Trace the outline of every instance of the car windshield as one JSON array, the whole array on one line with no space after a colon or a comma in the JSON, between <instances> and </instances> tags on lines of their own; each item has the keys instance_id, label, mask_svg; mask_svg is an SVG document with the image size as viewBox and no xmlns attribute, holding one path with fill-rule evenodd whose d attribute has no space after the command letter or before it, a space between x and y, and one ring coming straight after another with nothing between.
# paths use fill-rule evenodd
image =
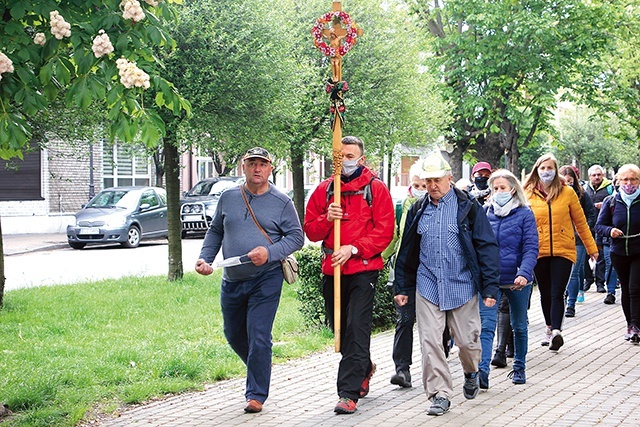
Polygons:
<instances>
[{"instance_id":1,"label":"car windshield","mask_svg":"<svg viewBox=\"0 0 640 427\"><path fill-rule=\"evenodd\" d=\"M219 194L226 189L232 186L237 185L234 180L219 180L214 182L212 181L202 181L196 184L187 194L189 196L202 196L215 195Z\"/></svg>"},{"instance_id":2,"label":"car windshield","mask_svg":"<svg viewBox=\"0 0 640 427\"><path fill-rule=\"evenodd\" d=\"M233 186L237 185L235 181L225 180L220 180L222 181L218 181L212 185L210 190L208 194L211 195L221 194L224 190Z\"/></svg>"},{"instance_id":3,"label":"car windshield","mask_svg":"<svg viewBox=\"0 0 640 427\"><path fill-rule=\"evenodd\" d=\"M133 209L137 207L139 196L138 192L127 190L105 190L101 192L87 204L86 208L114 208Z\"/></svg>"}]
</instances>

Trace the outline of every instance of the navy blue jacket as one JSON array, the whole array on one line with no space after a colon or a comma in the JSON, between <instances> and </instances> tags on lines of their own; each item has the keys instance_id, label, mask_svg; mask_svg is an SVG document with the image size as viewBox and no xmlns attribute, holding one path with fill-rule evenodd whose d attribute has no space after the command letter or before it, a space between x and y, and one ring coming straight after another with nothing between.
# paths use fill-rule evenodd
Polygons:
<instances>
[{"instance_id":1,"label":"navy blue jacket","mask_svg":"<svg viewBox=\"0 0 640 427\"><path fill-rule=\"evenodd\" d=\"M483 298L492 298L496 299L499 291L499 249L490 224L483 209L476 200L466 192L453 188L457 197L458 207L457 222L460 242L474 281L475 291L480 293ZM395 266L395 277L394 284L395 294L408 295L415 292L419 259L421 235L417 233L418 222L429 202L429 197L425 196L419 199L408 212L402 239Z\"/></svg>"},{"instance_id":2,"label":"navy blue jacket","mask_svg":"<svg viewBox=\"0 0 640 427\"><path fill-rule=\"evenodd\" d=\"M625 236L634 235L640 233L640 197L638 197L632 202L631 206L627 206L618 193L604 200L596 224L596 231L604 236L610 236L612 228L617 228L623 232ZM625 256L640 256L640 237L630 238L612 238L610 249L614 254Z\"/></svg>"},{"instance_id":3,"label":"navy blue jacket","mask_svg":"<svg viewBox=\"0 0 640 427\"><path fill-rule=\"evenodd\" d=\"M534 276L534 268L537 262L539 248L538 243L538 235L535 217L531 209L525 206L521 206L512 210L507 216L502 217L495 215L492 205L486 213L494 233L500 250L500 285L513 285L516 276L524 276L530 283Z\"/></svg>"}]
</instances>

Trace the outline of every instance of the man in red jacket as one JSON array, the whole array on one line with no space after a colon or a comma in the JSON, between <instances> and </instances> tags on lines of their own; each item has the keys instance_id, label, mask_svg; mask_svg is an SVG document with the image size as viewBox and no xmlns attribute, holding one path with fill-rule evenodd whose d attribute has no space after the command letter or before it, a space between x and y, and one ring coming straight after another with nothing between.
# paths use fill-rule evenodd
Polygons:
<instances>
[{"instance_id":1,"label":"man in red jacket","mask_svg":"<svg viewBox=\"0 0 640 427\"><path fill-rule=\"evenodd\" d=\"M322 241L323 257L322 265L323 279L323 293L327 318L333 328L334 310L334 293L333 282L334 267L339 265L341 269L341 358L337 380L339 400L333 411L344 414L350 414L356 411L358 399L367 395L369 391L369 381L375 370L375 366L370 357L370 338L372 326L372 314L376 285L379 273L384 266L381 254L393 238L395 220L392 198L386 185L376 177L374 173L364 165L365 159L363 141L353 136L346 136L341 140L343 159L341 181L341 196L339 201L334 200L332 177L322 182L312 194L307 205L304 224L304 230L310 241ZM334 247L334 219L341 219L340 249Z\"/></svg>"}]
</instances>

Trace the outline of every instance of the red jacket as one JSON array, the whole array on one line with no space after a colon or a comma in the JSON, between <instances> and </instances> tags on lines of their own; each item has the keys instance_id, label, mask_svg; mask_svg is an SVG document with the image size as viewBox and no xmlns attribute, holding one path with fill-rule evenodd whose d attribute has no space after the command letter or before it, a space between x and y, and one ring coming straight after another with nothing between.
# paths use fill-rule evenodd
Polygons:
<instances>
[{"instance_id":1,"label":"red jacket","mask_svg":"<svg viewBox=\"0 0 640 427\"><path fill-rule=\"evenodd\" d=\"M344 214L341 222L340 235L340 245L354 245L358 250L358 254L351 257L342 267L342 275L349 275L365 271L382 270L384 265L381 255L382 251L387 247L393 238L395 221L393 202L388 189L382 181L375 179L375 174L364 166L361 175L347 183L341 182L341 205ZM321 241L325 250L323 255L322 272L327 275L333 275L335 270L331 266L331 256L326 253L334 250L334 229L333 222L329 222L326 217L328 205L334 201L333 194L327 202L327 188L334 178L332 177L321 183L311 196L308 202L305 215L304 230L310 241ZM354 192L364 189L371 181L371 207L362 194L343 194L347 192Z\"/></svg>"}]
</instances>

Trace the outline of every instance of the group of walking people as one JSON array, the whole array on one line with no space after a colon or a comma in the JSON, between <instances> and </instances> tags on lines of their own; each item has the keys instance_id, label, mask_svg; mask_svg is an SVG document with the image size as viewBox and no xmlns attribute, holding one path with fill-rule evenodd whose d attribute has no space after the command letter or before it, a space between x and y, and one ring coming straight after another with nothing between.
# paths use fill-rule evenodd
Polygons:
<instances>
[{"instance_id":1,"label":"group of walking people","mask_svg":"<svg viewBox=\"0 0 640 427\"><path fill-rule=\"evenodd\" d=\"M422 358L422 381L430 405L427 414L440 415L450 411L453 383L447 360L450 348L455 343L464 373L463 396L473 400L481 389L489 389L489 365L506 366L505 351L510 342L514 360L510 376L514 384L525 384L528 337L528 310L533 284L537 283L546 326L543 342L553 352L563 347L562 322L583 289L578 269L587 257L596 263L601 251L591 230L610 238L610 258L621 288L621 302L628 326L625 337L636 344L640 340L640 169L635 165L621 166L616 176L621 188L602 201L598 217L588 209L588 191L583 191L573 167L560 167L552 155L541 156L522 185L512 173L480 161L473 169L471 189L454 186L450 164L437 152L417 161L410 170L410 184L401 217L396 220L390 191L365 164L364 144L358 137L348 136L342 139L341 198L334 197L334 177L324 180L310 196L302 226L291 201L268 182L273 167L270 153L259 146L247 152L242 162L247 183L222 193L195 269L201 274L212 274L211 263L221 248L225 258L240 257L239 265L224 267L221 296L224 331L229 344L247 365L246 413L260 412L269 390L271 363L271 333L283 280L281 261L303 246L303 232L312 242L321 242L323 286L327 322L340 333L341 355L336 382L338 401L333 410L339 414L355 413L359 400L369 393L369 381L377 368L370 355L373 304L379 273L389 262L392 272L397 317L393 356L396 370L390 383L411 388L413 328L416 322ZM334 273L340 271L341 325L334 325ZM342 222L340 245L334 245L334 220ZM499 334L496 355L492 358L496 328Z\"/></svg>"}]
</instances>

